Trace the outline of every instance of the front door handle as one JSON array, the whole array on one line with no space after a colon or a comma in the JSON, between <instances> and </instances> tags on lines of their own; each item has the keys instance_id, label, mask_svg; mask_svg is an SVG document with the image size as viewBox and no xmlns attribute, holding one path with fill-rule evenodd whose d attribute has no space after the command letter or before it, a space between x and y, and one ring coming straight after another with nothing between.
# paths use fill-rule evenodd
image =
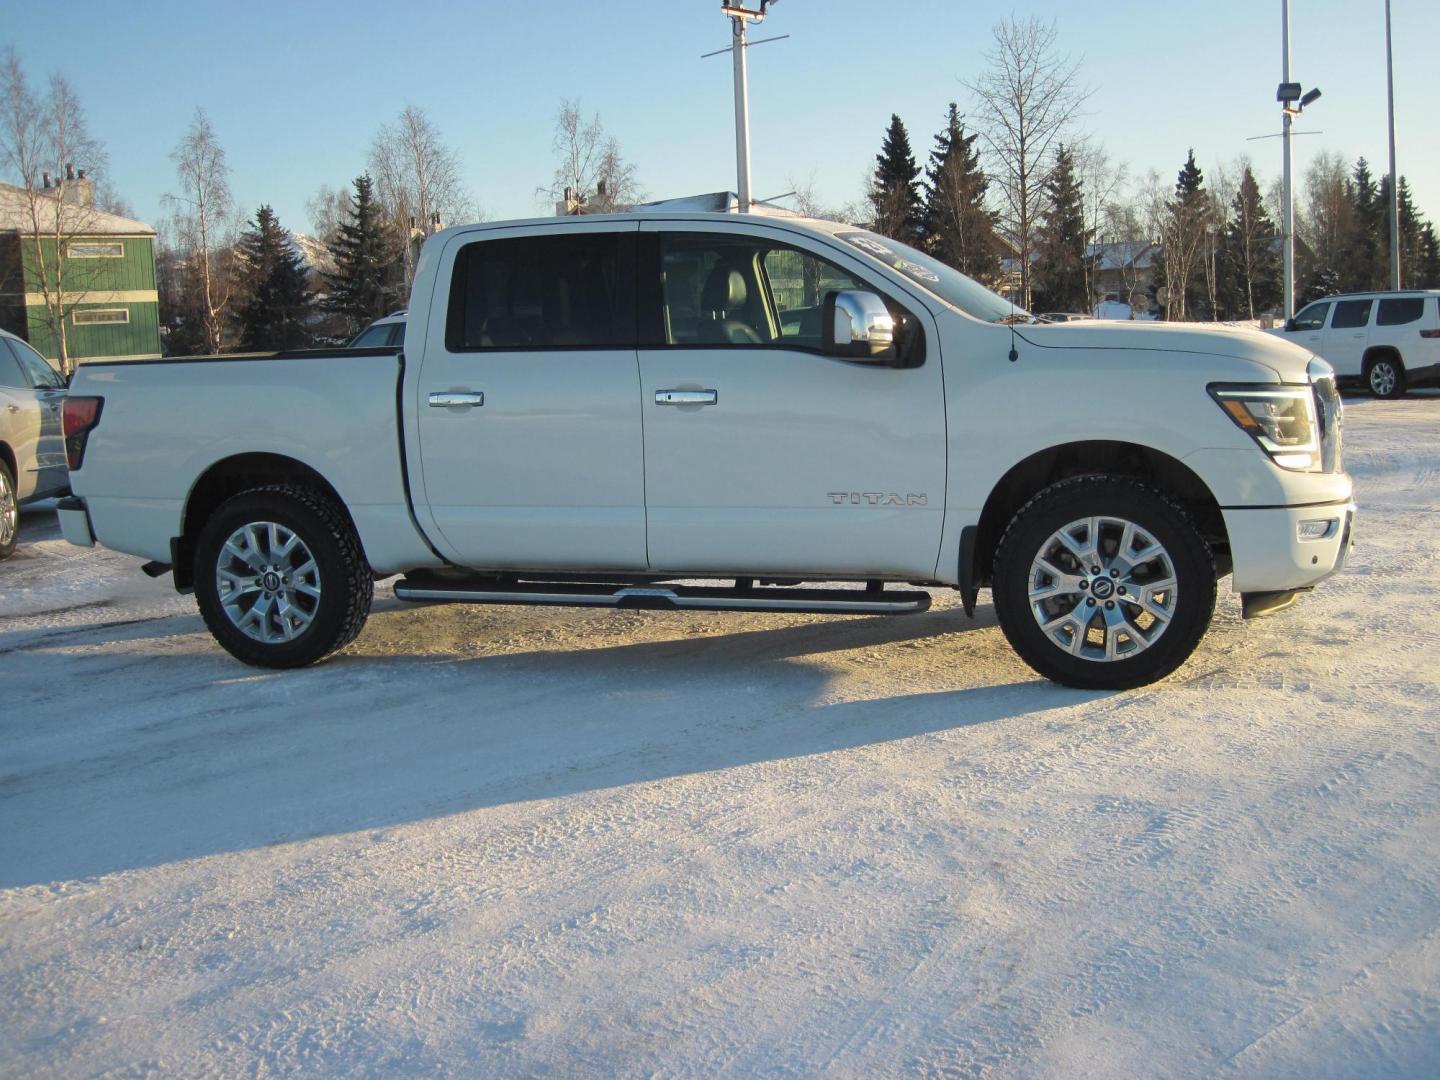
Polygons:
<instances>
[{"instance_id":1,"label":"front door handle","mask_svg":"<svg viewBox=\"0 0 1440 1080\"><path fill-rule=\"evenodd\" d=\"M668 389L655 391L655 404L660 405L712 405L717 403L718 397L717 391L713 389L695 390Z\"/></svg>"},{"instance_id":2,"label":"front door handle","mask_svg":"<svg viewBox=\"0 0 1440 1080\"><path fill-rule=\"evenodd\" d=\"M450 391L448 392L435 392L428 395L428 402L430 407L440 408L460 406L484 406L484 392L466 392Z\"/></svg>"}]
</instances>

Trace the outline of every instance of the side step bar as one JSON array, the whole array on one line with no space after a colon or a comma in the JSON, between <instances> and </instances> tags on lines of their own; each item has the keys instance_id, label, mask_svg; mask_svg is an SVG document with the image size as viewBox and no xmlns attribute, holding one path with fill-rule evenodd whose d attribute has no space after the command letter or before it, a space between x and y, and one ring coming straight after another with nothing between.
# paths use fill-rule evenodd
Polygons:
<instances>
[{"instance_id":1,"label":"side step bar","mask_svg":"<svg viewBox=\"0 0 1440 1080\"><path fill-rule=\"evenodd\" d=\"M393 588L398 599L417 602L602 607L633 610L718 610L760 612L793 612L843 614L909 614L927 611L932 601L929 593L915 590L843 589L768 588L672 585L630 585L534 582L499 583L492 581L472 582L425 577L401 579Z\"/></svg>"}]
</instances>

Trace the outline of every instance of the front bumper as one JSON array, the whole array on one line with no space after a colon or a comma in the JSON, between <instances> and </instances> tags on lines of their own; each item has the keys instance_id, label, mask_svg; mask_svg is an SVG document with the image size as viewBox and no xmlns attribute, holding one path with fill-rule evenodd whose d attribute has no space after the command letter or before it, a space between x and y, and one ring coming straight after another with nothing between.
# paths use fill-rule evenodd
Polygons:
<instances>
[{"instance_id":1,"label":"front bumper","mask_svg":"<svg viewBox=\"0 0 1440 1080\"><path fill-rule=\"evenodd\" d=\"M63 537L71 544L84 547L93 547L96 542L86 506L83 500L73 495L60 500L57 506L57 515Z\"/></svg>"},{"instance_id":2,"label":"front bumper","mask_svg":"<svg viewBox=\"0 0 1440 1080\"><path fill-rule=\"evenodd\" d=\"M1232 589L1239 593L1277 592L1311 587L1343 569L1351 545L1356 505L1350 501L1303 506L1225 509L1223 513L1230 543L1233 568ZM1323 521L1334 523L1321 539L1301 539L1300 526Z\"/></svg>"}]
</instances>

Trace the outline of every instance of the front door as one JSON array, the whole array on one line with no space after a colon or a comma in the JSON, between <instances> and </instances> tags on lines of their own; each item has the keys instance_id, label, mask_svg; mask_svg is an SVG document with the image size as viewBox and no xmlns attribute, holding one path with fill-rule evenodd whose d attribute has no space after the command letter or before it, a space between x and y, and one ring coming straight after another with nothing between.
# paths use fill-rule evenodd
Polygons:
<instances>
[{"instance_id":1,"label":"front door","mask_svg":"<svg viewBox=\"0 0 1440 1080\"><path fill-rule=\"evenodd\" d=\"M22 428L33 431L34 441L20 459L17 487L22 497L59 494L68 486L68 472L64 446L61 411L66 392L64 378L40 354L25 342L11 338L0 340L0 352L8 347L20 369L20 379L7 375L5 381L29 385L29 392L14 388L0 388L7 398L4 406L12 416L25 415Z\"/></svg>"},{"instance_id":2,"label":"front door","mask_svg":"<svg viewBox=\"0 0 1440 1080\"><path fill-rule=\"evenodd\" d=\"M898 369L838 359L821 354L820 306L830 290L860 288L880 292L846 255L812 249L798 234L791 243L760 227L735 225L726 229L646 222L642 252L654 252L661 279L654 301L661 309L640 355L650 562L654 571L788 576L824 572L847 577L930 577L936 572L945 488L945 417L940 355L931 320L916 308L930 339L929 356L920 368ZM648 320L642 303L642 338Z\"/></svg>"},{"instance_id":3,"label":"front door","mask_svg":"<svg viewBox=\"0 0 1440 1080\"><path fill-rule=\"evenodd\" d=\"M634 327L634 225L566 223L564 233L542 226L458 234L440 254L439 280L453 283L448 294L434 296L416 391L423 492L417 493L417 509L428 516L440 551L458 564L483 569L589 569L642 570L646 567L642 437Z\"/></svg>"}]
</instances>

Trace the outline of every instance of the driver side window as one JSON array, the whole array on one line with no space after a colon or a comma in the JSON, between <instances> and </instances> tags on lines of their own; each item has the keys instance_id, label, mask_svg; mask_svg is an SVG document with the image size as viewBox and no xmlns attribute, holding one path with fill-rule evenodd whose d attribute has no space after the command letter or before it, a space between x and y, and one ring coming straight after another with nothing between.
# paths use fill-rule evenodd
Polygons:
<instances>
[{"instance_id":1,"label":"driver side window","mask_svg":"<svg viewBox=\"0 0 1440 1080\"><path fill-rule=\"evenodd\" d=\"M827 292L869 288L846 271L804 250L756 238L674 233L660 236L664 340L671 345L765 346L821 350L821 314Z\"/></svg>"},{"instance_id":2,"label":"driver side window","mask_svg":"<svg viewBox=\"0 0 1440 1080\"><path fill-rule=\"evenodd\" d=\"M1294 319L1294 330L1298 332L1319 330L1323 328L1330 308L1330 302L1318 302L1310 305L1301 311Z\"/></svg>"}]
</instances>

